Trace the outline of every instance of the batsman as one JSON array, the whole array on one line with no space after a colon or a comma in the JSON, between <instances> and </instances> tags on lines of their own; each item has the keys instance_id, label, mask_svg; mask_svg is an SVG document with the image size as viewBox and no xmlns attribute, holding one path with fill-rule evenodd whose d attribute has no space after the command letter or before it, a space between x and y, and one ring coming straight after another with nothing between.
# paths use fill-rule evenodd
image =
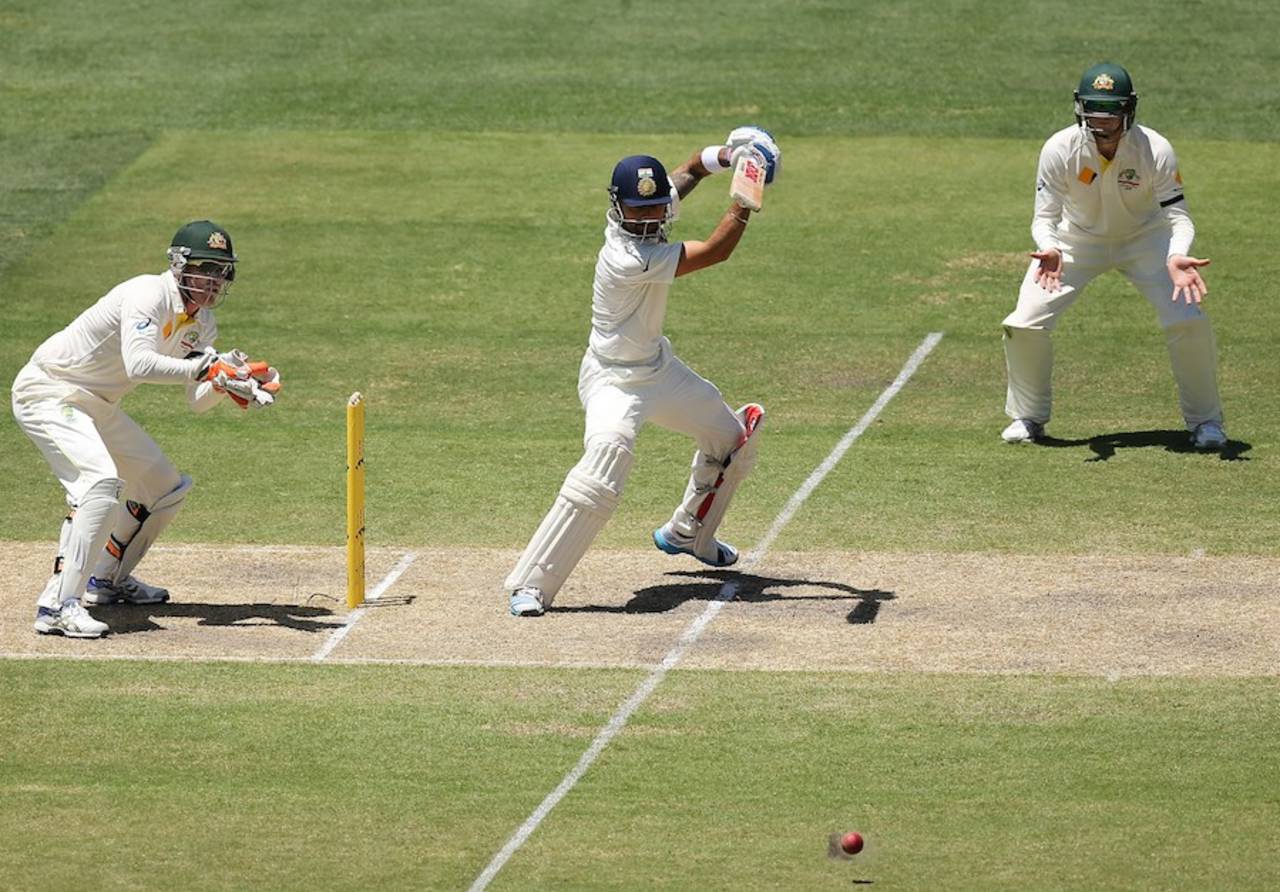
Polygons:
<instances>
[{"instance_id":1,"label":"batsman","mask_svg":"<svg viewBox=\"0 0 1280 892\"><path fill-rule=\"evenodd\" d=\"M1213 330L1200 305L1208 289L1199 271L1211 262L1189 254L1196 230L1186 203L1176 157L1170 142L1153 129L1134 123L1138 100L1129 72L1119 65L1104 62L1085 70L1075 94L1076 124L1052 135L1041 150L1031 232L1036 245L1013 311L1003 321L1008 382L1006 412L1013 420L1001 434L1006 443L1033 442L1042 437L1051 412L1052 332L1058 320L1094 278L1113 268L1125 276L1151 304L1163 329L1185 423L1195 449L1219 449L1227 444L1216 377L1216 348Z\"/></svg>"},{"instance_id":2,"label":"batsman","mask_svg":"<svg viewBox=\"0 0 1280 892\"><path fill-rule=\"evenodd\" d=\"M18 424L41 452L65 490L69 511L63 522L53 572L37 601L36 632L94 639L108 632L108 625L92 617L84 605L155 604L169 600L168 590L139 581L132 572L164 529L173 521L192 486L192 478L179 472L152 438L119 407L123 397L143 382L184 386L190 408L203 413L228 396L243 409L271 406L281 386L278 372L264 362L251 362L239 350L221 354L212 347L218 333L213 311L227 295L236 272L237 259L228 231L206 219L182 225L167 248L168 270L158 275L139 275L116 286L67 326L41 343L12 385L12 410Z\"/></svg>"},{"instance_id":3,"label":"batsman","mask_svg":"<svg viewBox=\"0 0 1280 892\"><path fill-rule=\"evenodd\" d=\"M610 206L595 271L589 344L580 365L578 391L585 413L584 456L568 474L554 502L504 584L513 616L540 616L547 609L617 505L634 459L637 434L647 420L691 437L697 446L685 494L668 522L653 532L654 545L670 555L686 554L717 568L734 564L739 552L715 536L732 496L753 465L764 410L754 403L733 411L717 388L676 357L662 330L672 281L729 259L760 202L759 185L772 182L780 173L781 153L771 134L758 126L736 128L722 145L707 146L669 174L659 160L649 155L631 155L616 163L609 188ZM735 172L729 206L706 241L669 242L668 230L679 214L679 204L705 176L733 168ZM741 179L748 188L737 192Z\"/></svg>"}]
</instances>

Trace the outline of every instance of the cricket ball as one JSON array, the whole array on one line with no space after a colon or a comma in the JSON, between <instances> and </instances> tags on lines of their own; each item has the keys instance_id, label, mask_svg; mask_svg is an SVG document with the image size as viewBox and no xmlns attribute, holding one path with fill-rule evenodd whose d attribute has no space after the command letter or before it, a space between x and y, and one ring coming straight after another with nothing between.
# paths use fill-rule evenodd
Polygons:
<instances>
[{"instance_id":1,"label":"cricket ball","mask_svg":"<svg viewBox=\"0 0 1280 892\"><path fill-rule=\"evenodd\" d=\"M858 853L862 850L864 843L862 835L857 832L848 832L841 837L840 843L842 851L849 855L854 855Z\"/></svg>"}]
</instances>

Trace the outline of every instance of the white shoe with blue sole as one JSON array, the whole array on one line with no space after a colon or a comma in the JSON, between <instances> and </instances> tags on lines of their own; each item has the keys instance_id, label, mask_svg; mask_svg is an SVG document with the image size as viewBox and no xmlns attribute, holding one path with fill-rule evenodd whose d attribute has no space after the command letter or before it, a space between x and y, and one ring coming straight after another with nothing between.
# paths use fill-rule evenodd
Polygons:
<instances>
[{"instance_id":1,"label":"white shoe with blue sole","mask_svg":"<svg viewBox=\"0 0 1280 892\"><path fill-rule=\"evenodd\" d=\"M715 555L702 555L694 552L694 538L682 536L672 528L670 523L653 531L653 542L659 550L672 555L687 554L707 565L715 567L726 567L735 564L739 557L738 552L732 545L714 539Z\"/></svg>"}]
</instances>

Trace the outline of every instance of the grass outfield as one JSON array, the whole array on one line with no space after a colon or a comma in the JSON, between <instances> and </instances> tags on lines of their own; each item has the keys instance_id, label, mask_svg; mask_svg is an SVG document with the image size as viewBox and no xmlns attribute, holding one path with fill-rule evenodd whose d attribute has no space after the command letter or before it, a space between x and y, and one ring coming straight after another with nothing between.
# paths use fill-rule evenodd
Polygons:
<instances>
[{"instance_id":1,"label":"grass outfield","mask_svg":"<svg viewBox=\"0 0 1280 892\"><path fill-rule=\"evenodd\" d=\"M502 872L492 888L844 889L857 879L894 888L1068 889L1271 888L1280 872L1280 805L1273 745L1280 695L1276 681L1106 680L735 672L675 672ZM4 724L0 870L9 889L66 888L92 875L98 888L463 888L575 761L610 712L638 680L637 672L243 665L101 664L8 661L0 669L14 721ZM827 834L855 827L868 836L868 849L852 862L826 858ZM48 858L50 827L71 838Z\"/></svg>"},{"instance_id":2,"label":"grass outfield","mask_svg":"<svg viewBox=\"0 0 1280 892\"><path fill-rule=\"evenodd\" d=\"M747 120L771 126L785 150L785 172L731 263L676 284L666 326L679 354L737 403L760 399L771 412L759 463L724 527L738 545L753 546L807 476L875 400L928 331L946 335L916 375L781 533L774 549L822 555L870 551L1279 557L1277 450L1272 205L1280 189L1280 5L1253 0L1181 5L1147 0L1076 14L1056 2L747 0L729 11L674 2L501 1L274 5L233 0L199 11L151 0L101 8L84 0L12 0L0 13L0 377L7 385L38 344L122 278L163 269L163 248L180 222L207 214L229 228L244 263L219 320L223 343L272 359L287 387L271 413L189 415L176 388L140 387L125 407L198 484L165 542L340 545L343 533L343 403L353 389L369 397L368 536L374 545L518 549L581 450L576 385L609 170L622 154L650 150L673 164ZM987 676L675 670L497 877L492 888L762 888L1273 889L1280 874L1277 678ZM636 670L0 660L0 886L12 888L346 888L464 888L474 880L645 676ZM1097 282L1058 328L1054 441L1041 449L1002 447L1004 373L999 329L1025 266L1036 154L1046 135L1071 122L1070 93L1083 67L1109 57L1129 66L1142 97L1138 115L1177 147L1208 280L1231 447L1220 457L1185 450L1163 341L1145 301L1114 274ZM652 427L601 547L641 549L682 491L691 445ZM0 541L52 542L64 505L47 466L13 423L0 423ZM1046 578L1045 602L1085 589L1080 616L1101 600L1140 614L1171 594ZM202 626L195 617L274 615L224 604L188 604L187 630L246 650L261 641L249 625ZM677 237L704 237L726 202L724 179L707 182L686 204ZM858 828L869 848L851 863L826 858L827 834ZM1219 662L1230 663L1231 631L1182 622ZM39 581L0 582L5 616L24 615ZM70 656L107 655L108 642L38 641ZM173 631L163 614L131 638L139 649ZM420 607L446 571L421 561ZM609 628L619 644L643 635L638 618ZM591 651L581 624L559 615L580 653ZM1207 594L1230 602L1234 580L1221 579ZM254 600L228 579L224 599ZM938 626L976 621L955 609ZM922 609L905 596L882 611ZM786 624L792 604L764 616Z\"/></svg>"},{"instance_id":3,"label":"grass outfield","mask_svg":"<svg viewBox=\"0 0 1280 892\"><path fill-rule=\"evenodd\" d=\"M1267 462L1280 433L1280 410L1266 397L1270 354L1264 347L1280 318L1253 257L1266 254L1266 233L1241 227L1232 217L1257 189L1280 188L1280 149L1270 146L1190 143L1184 150L1186 179L1202 202L1199 218L1223 360L1222 381L1239 462L1167 448L1180 424L1164 347L1148 306L1118 275L1100 280L1059 329L1058 413L1050 432L1075 445L1014 451L999 444L1004 384L999 326L1021 274L1033 145L1021 141L795 138L787 145L788 176L730 264L675 285L667 326L678 352L738 403L757 398L772 414L758 472L730 520L732 535L753 542L840 436L870 405L926 332L947 332L939 348L854 460L840 467L785 536L785 548L973 550L1166 551L1201 548L1211 553L1276 553L1277 541L1259 519L1280 496ZM245 268L219 318L224 343L270 357L286 374L287 397L268 415L245 417L228 410L192 418L175 388L143 387L128 399L129 409L199 484L171 537L196 542L225 538L229 517L243 541L337 543L342 532L342 413L346 395L357 388L369 396L369 530L373 542L515 546L523 542L581 449L575 377L588 323L589 280L603 214L599 177L622 145L643 145L675 158L712 135L606 136L294 134L165 136L10 272L7 287L24 298L11 312L5 367L16 368L46 333L104 285L155 267L156 249L189 204L215 204L232 227ZM640 545L681 493L690 448L683 438L650 428L621 508L601 542ZM52 485L13 487L13 511L0 518L0 539L31 536L31 517L58 517L61 496ZM494 170L491 160L532 150L555 160L539 167L539 187L558 198L544 207L512 206L529 176L519 164ZM688 200L679 231L704 236L724 206L723 182L710 181ZM0 435L27 480L46 481L43 461L11 424ZM1096 435L1151 436L1149 448L1125 448L1103 463L1083 441ZM200 149L223 159L204 174L203 193L170 188ZM249 447L257 461L249 475L227 457ZM87 242L102 258L89 266L74 261ZM960 211L984 208L977 222Z\"/></svg>"}]
</instances>

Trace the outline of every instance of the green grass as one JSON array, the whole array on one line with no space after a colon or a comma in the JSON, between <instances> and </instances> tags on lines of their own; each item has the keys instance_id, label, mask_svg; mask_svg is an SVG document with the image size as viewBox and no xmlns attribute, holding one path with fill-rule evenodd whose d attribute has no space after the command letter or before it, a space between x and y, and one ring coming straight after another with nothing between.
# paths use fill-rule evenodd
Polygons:
<instances>
[{"instance_id":1,"label":"green grass","mask_svg":"<svg viewBox=\"0 0 1280 892\"><path fill-rule=\"evenodd\" d=\"M581 449L575 374L586 333L590 276L601 224L601 188L582 172L606 172L624 140L616 136L352 133L166 135L82 206L8 274L6 284L24 300L12 309L3 348L7 375L52 328L110 283L155 267L156 248L192 202L232 228L244 269L220 317L223 342L272 359L285 372L286 396L270 414L190 416L177 388L141 387L126 405L199 485L172 537L207 542L233 534L250 541L337 542L342 533L343 401L357 388L369 397L369 529L373 542L519 546ZM1162 552L1179 542L1215 553L1276 553L1275 537L1259 522L1280 493L1267 465L1280 429L1275 403L1265 399L1270 358L1265 339L1280 319L1255 258L1267 252L1267 230L1240 227L1233 217L1255 192L1280 189L1280 150L1273 146L1189 142L1182 151L1210 268L1211 308L1222 348L1224 397L1243 462L1154 447L1120 449L1104 463L1086 446L1022 450L1002 448L1003 362L998 332L1021 274L1032 145L1018 141L798 138L788 141L788 176L730 264L675 285L667 327L679 353L737 403L760 399L772 413L760 465L730 521L734 536L757 539L802 481L882 391L927 331L947 336L905 392L811 500L780 543L789 548ZM1060 327L1055 435L1067 440L1180 426L1164 347L1148 305L1114 275L1099 281ZM638 466L604 544L639 545L681 492L689 447L683 438L651 428L642 436ZM13 486L14 511L0 518L0 538L32 536L31 517L58 517L61 497L15 425L0 433L31 485ZM714 180L687 200L679 231L703 236L725 203ZM532 206L507 200L527 186L530 171L489 161L527 151L550 159L535 170L538 187L556 200ZM644 136L642 143L675 158L707 135ZM189 158L202 151L213 159L197 188L172 190ZM76 263L85 243L94 243L99 263ZM256 459L248 475L234 457L248 447ZM977 223L956 211L971 206L991 211Z\"/></svg>"},{"instance_id":2,"label":"green grass","mask_svg":"<svg viewBox=\"0 0 1280 892\"><path fill-rule=\"evenodd\" d=\"M1105 680L677 671L500 874L493 888L656 888L661 889L846 888L854 878L899 888L1068 889L1267 888L1280 870L1280 779L1271 748L1280 697L1275 681ZM67 887L92 874L97 888L463 888L571 766L638 677L635 672L492 670L444 668L65 663L0 661L6 695L0 767L1 872L13 889ZM869 839L868 850L852 863L826 859L827 833L857 828ZM61 827L58 856L49 859L50 829Z\"/></svg>"},{"instance_id":3,"label":"green grass","mask_svg":"<svg viewBox=\"0 0 1280 892\"><path fill-rule=\"evenodd\" d=\"M166 541L341 543L344 399L355 388L369 396L369 538L374 544L521 546L578 454L581 416L574 391L609 168L621 154L649 150L674 163L747 120L770 125L785 148L785 173L732 263L676 284L667 324L678 353L738 403L757 398L771 411L759 463L725 526L732 539L750 546L930 330L946 332L940 347L781 534L776 549L1276 554L1277 444L1271 206L1280 186L1280 7L1260 0L1065 10L1060 3L806 1L715 9L668 2L223 3L197 12L175 4L19 0L0 10L0 376L7 383L37 345L123 277L163 268L163 248L180 222L207 214L231 229L244 266L220 319L224 342L272 359L284 370L286 394L270 414L189 416L176 389L143 386L125 405L198 485ZM843 888L864 879L895 888L1271 888L1278 874L1275 679L1125 681L675 672L498 878L494 888ZM569 767L639 678L634 672L0 661L0 874L7 888L278 888L464 888ZM1149 307L1118 277L1101 279L1058 329L1054 448L1002 449L1003 366L998 323L1012 304L1027 248L1036 151L1046 135L1070 122L1070 93L1083 67L1107 57L1127 64L1142 96L1138 117L1174 140L1206 257L1233 461L1166 448L1179 421L1164 349ZM691 447L680 436L647 429L623 503L599 543L639 547L680 494ZM0 538L51 542L64 506L47 466L13 424L0 424L0 452L7 464ZM708 182L687 202L677 235L703 237L724 205L724 180ZM868 834L869 850L852 863L826 860L826 834L854 826ZM1110 451L1097 436L1137 433Z\"/></svg>"}]
</instances>

